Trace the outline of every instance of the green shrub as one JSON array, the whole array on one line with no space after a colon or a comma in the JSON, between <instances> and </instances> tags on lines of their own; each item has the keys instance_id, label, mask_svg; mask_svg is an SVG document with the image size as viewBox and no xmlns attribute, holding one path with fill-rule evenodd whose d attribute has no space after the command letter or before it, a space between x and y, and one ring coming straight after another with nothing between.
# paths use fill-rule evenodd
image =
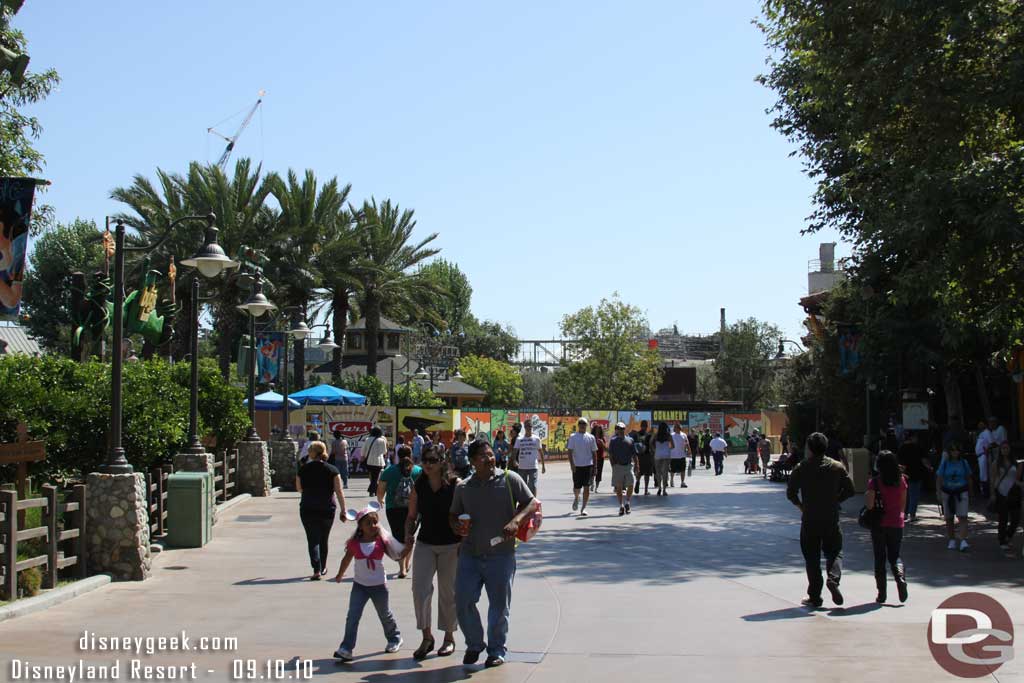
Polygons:
<instances>
[{"instance_id":1,"label":"green shrub","mask_svg":"<svg viewBox=\"0 0 1024 683\"><path fill-rule=\"evenodd\" d=\"M30 464L30 473L41 482L56 482L82 478L99 467L107 457L111 385L109 364L94 362L80 363L58 356L31 357L7 356L0 358L0 386L5 398L0 410L0 441L8 442L14 440L16 423L23 420L28 426L30 438L46 441L47 457L44 462ZM188 363L170 364L160 359L125 364L123 379L123 417L122 442L128 460L138 471L167 460L187 444L190 373ZM224 447L240 437L247 422L242 391L227 384L220 377L213 362L205 359L200 365L200 434L215 434L219 446ZM0 481L13 481L14 466L0 467Z\"/></svg>"}]
</instances>

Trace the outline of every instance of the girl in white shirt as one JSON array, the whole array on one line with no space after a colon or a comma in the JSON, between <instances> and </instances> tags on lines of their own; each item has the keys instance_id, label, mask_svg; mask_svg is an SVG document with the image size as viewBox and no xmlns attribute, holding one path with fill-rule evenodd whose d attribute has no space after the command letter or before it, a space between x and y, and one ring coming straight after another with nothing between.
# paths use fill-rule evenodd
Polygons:
<instances>
[{"instance_id":1,"label":"girl in white shirt","mask_svg":"<svg viewBox=\"0 0 1024 683\"><path fill-rule=\"evenodd\" d=\"M334 581L340 583L349 565L354 562L354 576L343 641L333 655L344 663L352 660L360 620L367 601L372 601L382 624L387 640L386 652L393 653L399 650L403 641L393 614L389 606L389 598L383 561L385 555L397 561L405 547L380 527L378 508L368 506L356 515L357 529L346 545L346 552Z\"/></svg>"}]
</instances>

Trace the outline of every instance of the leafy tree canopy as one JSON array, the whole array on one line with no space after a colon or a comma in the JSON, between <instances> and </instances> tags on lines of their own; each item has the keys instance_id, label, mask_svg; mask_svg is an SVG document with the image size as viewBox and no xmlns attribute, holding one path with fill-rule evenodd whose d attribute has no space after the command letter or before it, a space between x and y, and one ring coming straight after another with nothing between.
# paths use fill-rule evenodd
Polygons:
<instances>
[{"instance_id":1,"label":"leafy tree canopy","mask_svg":"<svg viewBox=\"0 0 1024 683\"><path fill-rule=\"evenodd\" d=\"M758 408L777 403L778 397L774 394L775 370L773 362L777 353L782 334L777 326L752 318L734 323L728 327L722 337L722 351L715 363L715 383L720 394L719 398L741 400L746 408Z\"/></svg>"},{"instance_id":2,"label":"leafy tree canopy","mask_svg":"<svg viewBox=\"0 0 1024 683\"><path fill-rule=\"evenodd\" d=\"M490 358L479 356L468 356L460 359L458 368L465 382L486 392L482 405L505 406L517 406L522 404L524 396L522 375L512 365Z\"/></svg>"}]
</instances>

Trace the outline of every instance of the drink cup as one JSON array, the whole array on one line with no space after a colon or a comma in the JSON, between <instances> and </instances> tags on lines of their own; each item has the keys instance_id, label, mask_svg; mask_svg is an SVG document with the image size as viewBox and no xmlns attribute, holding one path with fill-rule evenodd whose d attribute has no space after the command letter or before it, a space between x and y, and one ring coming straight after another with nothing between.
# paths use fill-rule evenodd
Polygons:
<instances>
[{"instance_id":1,"label":"drink cup","mask_svg":"<svg viewBox=\"0 0 1024 683\"><path fill-rule=\"evenodd\" d=\"M464 536L468 536L470 532L471 526L471 516L465 513L458 516L459 528L460 535Z\"/></svg>"}]
</instances>

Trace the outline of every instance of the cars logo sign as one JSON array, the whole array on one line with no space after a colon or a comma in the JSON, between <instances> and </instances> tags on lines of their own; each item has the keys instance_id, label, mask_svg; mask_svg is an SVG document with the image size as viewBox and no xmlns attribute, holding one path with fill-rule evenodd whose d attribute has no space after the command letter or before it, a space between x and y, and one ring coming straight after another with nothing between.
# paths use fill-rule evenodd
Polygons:
<instances>
[{"instance_id":1,"label":"cars logo sign","mask_svg":"<svg viewBox=\"0 0 1024 683\"><path fill-rule=\"evenodd\" d=\"M368 434L373 425L371 421L332 421L328 423L330 432L340 431L345 438L352 438L362 436Z\"/></svg>"}]
</instances>

